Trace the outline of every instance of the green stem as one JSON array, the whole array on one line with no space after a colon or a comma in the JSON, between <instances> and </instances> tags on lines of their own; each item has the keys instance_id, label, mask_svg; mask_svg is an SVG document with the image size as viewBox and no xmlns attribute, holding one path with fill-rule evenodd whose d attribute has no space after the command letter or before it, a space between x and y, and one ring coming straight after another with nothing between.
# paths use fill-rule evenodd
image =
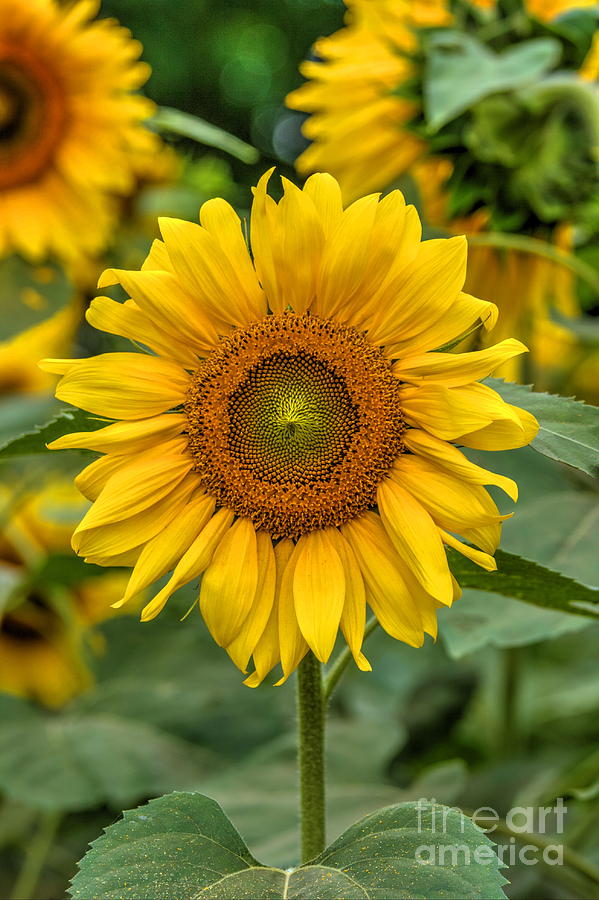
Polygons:
<instances>
[{"instance_id":1,"label":"green stem","mask_svg":"<svg viewBox=\"0 0 599 900\"><path fill-rule=\"evenodd\" d=\"M518 647L504 648L501 652L502 683L501 688L501 717L499 725L501 730L500 737L500 745L509 756L520 749L520 738L518 706L521 655Z\"/></svg>"},{"instance_id":2,"label":"green stem","mask_svg":"<svg viewBox=\"0 0 599 900\"><path fill-rule=\"evenodd\" d=\"M325 708L322 679L322 669L320 663L310 651L298 667L297 692L298 742L300 781L301 851L302 864L321 854L325 846L325 764L324 749L325 727Z\"/></svg>"},{"instance_id":3,"label":"green stem","mask_svg":"<svg viewBox=\"0 0 599 900\"><path fill-rule=\"evenodd\" d=\"M14 885L11 900L29 900L34 896L40 875L43 869L49 852L52 846L61 818L61 814L54 812L41 814L37 831L31 840L27 848L22 866Z\"/></svg>"},{"instance_id":4,"label":"green stem","mask_svg":"<svg viewBox=\"0 0 599 900\"><path fill-rule=\"evenodd\" d=\"M324 700L326 706L340 679L352 658L352 654L350 649L347 645L339 654L327 673L324 683ZM378 625L377 618L373 616L367 621L364 632L364 641Z\"/></svg>"},{"instance_id":5,"label":"green stem","mask_svg":"<svg viewBox=\"0 0 599 900\"><path fill-rule=\"evenodd\" d=\"M468 243L472 246L488 246L500 249L509 249L540 256L569 269L594 290L599 296L599 276L595 269L580 259L574 254L561 249L546 241L524 235L509 234L498 232L485 232L478 234L468 235Z\"/></svg>"}]
</instances>

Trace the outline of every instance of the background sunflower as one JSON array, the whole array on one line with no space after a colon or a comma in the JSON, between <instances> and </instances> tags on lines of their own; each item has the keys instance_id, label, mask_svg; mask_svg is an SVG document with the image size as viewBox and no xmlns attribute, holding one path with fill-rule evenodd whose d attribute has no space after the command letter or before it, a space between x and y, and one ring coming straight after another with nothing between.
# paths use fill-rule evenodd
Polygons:
<instances>
[{"instance_id":1,"label":"background sunflower","mask_svg":"<svg viewBox=\"0 0 599 900\"><path fill-rule=\"evenodd\" d=\"M347 27L314 44L315 59L301 68L308 81L286 99L291 107L311 114L303 130L312 143L297 159L298 171L309 172L322 167L337 175L349 199L364 185L371 189L386 189L407 172L414 177L429 224L450 232L470 234L472 247L467 289L480 296L493 296L502 311L502 327L528 341L551 313L571 319L580 311L569 251L593 247L597 231L596 202L599 172L596 155L599 115L596 76L596 11L591 4L506 2L412 3L390 0L373 2L349 2ZM533 354L527 365L529 378L542 379ZM511 363L500 373L510 377L520 374L519 363ZM586 272L596 286L594 273Z\"/></svg>"}]
</instances>

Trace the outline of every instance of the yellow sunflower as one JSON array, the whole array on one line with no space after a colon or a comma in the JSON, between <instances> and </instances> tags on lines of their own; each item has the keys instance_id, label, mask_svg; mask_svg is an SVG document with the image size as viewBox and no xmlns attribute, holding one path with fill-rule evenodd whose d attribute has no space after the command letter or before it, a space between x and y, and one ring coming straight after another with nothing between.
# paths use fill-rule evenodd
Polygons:
<instances>
[{"instance_id":1,"label":"yellow sunflower","mask_svg":"<svg viewBox=\"0 0 599 900\"><path fill-rule=\"evenodd\" d=\"M0 526L0 575L8 600L0 614L0 691L34 699L50 707L60 706L91 683L92 677L86 662L86 644L91 641L92 649L100 649L90 634L90 626L114 614L109 605L121 596L127 580L121 572L89 576L68 587L50 583L40 574L49 555L70 553L70 540L74 527L87 505L71 482L52 481L37 493L28 496L15 506L15 497L2 496L2 522Z\"/></svg>"},{"instance_id":2,"label":"yellow sunflower","mask_svg":"<svg viewBox=\"0 0 599 900\"><path fill-rule=\"evenodd\" d=\"M0 343L0 399L17 394L28 394L49 391L55 386L56 380L55 376L42 372L37 364L41 354L69 352L80 317L80 304L74 301L46 320L21 332L11 339Z\"/></svg>"},{"instance_id":3,"label":"yellow sunflower","mask_svg":"<svg viewBox=\"0 0 599 900\"><path fill-rule=\"evenodd\" d=\"M521 335L534 346L535 317L546 317L551 307L571 317L579 312L571 271L546 256L482 245L485 232L525 235L543 240L568 253L572 248L572 224L578 227L580 240L591 240L599 227L596 199L599 183L596 149L599 138L599 107L594 83L599 75L599 38L593 5L585 0L527 0L521 2L466 0L451 5L447 0L348 0L347 27L315 43L315 58L301 67L308 81L287 97L288 106L310 114L303 131L311 143L296 163L301 173L326 169L339 179L346 199L352 200L365 190L384 189L407 172L417 180L427 221L450 232L476 235L472 241L466 290L485 297L489 284L501 312L503 333ZM483 62L515 52L546 55L535 75L488 92L478 91L470 73L475 59L484 86ZM435 72L445 64L466 99L439 125L431 116ZM500 371L511 378L518 374L519 360ZM463 56L463 78L458 80L460 52Z\"/></svg>"},{"instance_id":4,"label":"yellow sunflower","mask_svg":"<svg viewBox=\"0 0 599 900\"><path fill-rule=\"evenodd\" d=\"M100 250L108 240L115 212L115 196L129 194L134 187L136 159L144 159L160 146L158 139L141 124L152 113L153 105L135 92L148 79L149 67L138 60L142 46L112 19L90 21L99 9L99 0L80 0L65 6L54 0L0 0L0 254L16 251L36 261L51 253L68 260Z\"/></svg>"},{"instance_id":5,"label":"yellow sunflower","mask_svg":"<svg viewBox=\"0 0 599 900\"><path fill-rule=\"evenodd\" d=\"M267 194L268 171L255 189L250 228L252 256L247 250L239 217L225 200L213 199L201 206L200 225L168 218L160 220L163 241L156 241L141 271L107 270L99 285L120 284L131 298L122 304L106 297L95 298L87 315L92 326L144 343L149 353L112 353L86 359L45 361L45 369L62 374L57 397L111 421L96 431L63 436L50 448L87 448L104 454L79 474L77 485L94 504L74 532L73 549L92 563L134 565L124 603L171 571L169 581L143 609L143 621L156 617L176 589L203 576L197 602L212 635L244 673L253 657L254 671L245 682L254 687L280 662L285 680L309 650L326 662L340 628L360 669L370 668L361 650L367 604L390 635L415 647L436 632L436 608L449 605L460 592L447 564L446 546L492 571L503 517L483 485L496 484L516 499L515 482L473 465L455 445L496 450L523 446L537 433L533 416L505 402L489 387L476 382L526 347L510 339L484 351L460 354L439 350L473 327L492 327L498 314L494 305L463 293L467 246L463 237L422 242L419 216L398 191L364 197L343 209L339 184L328 174L313 175L302 190L284 178L280 203Z\"/></svg>"},{"instance_id":6,"label":"yellow sunflower","mask_svg":"<svg viewBox=\"0 0 599 900\"><path fill-rule=\"evenodd\" d=\"M405 90L418 73L424 49L419 40L430 29L455 28L470 10L475 26L503 25L503 18L509 14L501 0L461 0L461 16L456 21L449 0L344 0L348 9L346 25L331 36L318 39L314 46L314 59L303 63L300 70L308 81L286 97L288 107L310 114L302 130L311 143L295 163L301 174L325 170L334 175L340 182L345 200L353 200L368 190L385 188L410 169L414 162L429 156L429 141L409 127L422 108L423 98ZM521 30L527 37L534 21L546 23L572 10L594 7L592 0L525 0L522 12L530 17L530 27ZM594 41L580 68L582 77L591 81L597 77L599 50Z\"/></svg>"}]
</instances>

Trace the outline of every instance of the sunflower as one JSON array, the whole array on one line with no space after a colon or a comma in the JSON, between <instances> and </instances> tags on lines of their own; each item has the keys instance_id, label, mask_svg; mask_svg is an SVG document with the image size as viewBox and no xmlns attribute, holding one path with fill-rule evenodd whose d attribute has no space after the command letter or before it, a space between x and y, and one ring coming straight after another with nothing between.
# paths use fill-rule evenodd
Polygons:
<instances>
[{"instance_id":1,"label":"sunflower","mask_svg":"<svg viewBox=\"0 0 599 900\"><path fill-rule=\"evenodd\" d=\"M111 353L87 359L45 361L44 368L63 375L56 392L60 399L109 420L103 428L59 437L50 448L86 448L103 454L77 476L78 487L95 503L74 532L73 549L91 563L133 565L124 603L171 571L170 578L141 612L144 622L158 615L176 589L202 576L198 605L214 639L245 673L253 656L254 670L245 683L255 687L280 662L285 680L309 650L326 662L340 628L360 669L370 668L361 650L367 604L390 635L415 647L436 632L436 608L449 605L460 592L447 563L446 546L492 571L503 517L483 485L496 484L516 499L515 482L473 465L456 446L499 450L528 444L538 429L535 419L477 381L526 347L509 339L485 351L457 354L439 350L473 327L491 327L498 313L494 305L463 293L467 246L463 237L422 242L419 217L399 192L366 196L343 209L339 184L327 173L311 176L302 191L285 178L279 204L267 193L268 171L255 189L250 228L252 256L248 253L239 219L229 203L215 198L201 206L200 225L168 218L160 220L161 233L140 272L108 270L99 286L120 284L131 297L123 304L104 296L94 299L87 316L92 326L144 343L150 353Z\"/></svg>"},{"instance_id":2,"label":"sunflower","mask_svg":"<svg viewBox=\"0 0 599 900\"><path fill-rule=\"evenodd\" d=\"M69 352L80 317L79 303L74 299L70 304L44 321L21 332L11 339L0 343L0 400L14 395L39 393L51 390L56 384L56 377L42 372L37 364L42 354L54 352Z\"/></svg>"},{"instance_id":3,"label":"sunflower","mask_svg":"<svg viewBox=\"0 0 599 900\"><path fill-rule=\"evenodd\" d=\"M311 114L303 128L311 143L296 163L301 173L325 169L338 178L349 201L365 190L386 188L407 172L415 178L422 197L424 213L429 222L450 232L473 235L466 290L482 297L491 283L506 334L518 334L533 343L533 319L554 307L570 317L580 312L570 271L546 256L483 245L485 232L522 235L542 240L567 253L573 249L573 225L582 241L590 241L599 229L597 144L599 140L599 106L594 82L599 72L599 46L595 12L586 0L500 0L496 2L432 0L410 3L403 0L348 0L348 25L332 36L316 42L314 59L301 68L308 81L287 97L288 106ZM501 75L503 61L520 53L515 82ZM484 90L488 74L505 79ZM515 361L501 374L516 375L519 365Z\"/></svg>"},{"instance_id":4,"label":"sunflower","mask_svg":"<svg viewBox=\"0 0 599 900\"><path fill-rule=\"evenodd\" d=\"M35 260L52 253L66 260L102 249L110 234L116 210L115 197L129 194L134 188L136 163L160 147L158 139L141 124L152 113L153 105L135 92L148 79L149 67L138 60L142 46L112 19L90 21L99 8L99 0L81 0L65 6L54 0L0 0L0 254L16 251Z\"/></svg>"},{"instance_id":5,"label":"sunflower","mask_svg":"<svg viewBox=\"0 0 599 900\"><path fill-rule=\"evenodd\" d=\"M69 586L50 582L43 574L44 566L50 554L70 553L70 538L74 527L87 505L70 482L59 480L50 483L36 493L23 498L15 507L15 497L3 496L3 521L0 527L0 573L8 600L0 616L0 691L34 699L48 706L58 707L90 685L92 678L86 659L86 649L100 649L89 628L114 613L109 604L121 595L127 581L121 572L85 576Z\"/></svg>"}]
</instances>

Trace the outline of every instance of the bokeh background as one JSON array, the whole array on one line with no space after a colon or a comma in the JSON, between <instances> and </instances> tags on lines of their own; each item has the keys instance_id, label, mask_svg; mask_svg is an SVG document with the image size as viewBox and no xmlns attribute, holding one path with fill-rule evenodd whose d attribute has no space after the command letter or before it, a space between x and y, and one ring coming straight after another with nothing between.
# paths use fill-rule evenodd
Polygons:
<instances>
[{"instance_id":1,"label":"bokeh background","mask_svg":"<svg viewBox=\"0 0 599 900\"><path fill-rule=\"evenodd\" d=\"M220 801L256 856L275 866L292 864L297 854L296 771L293 728L294 684L248 690L228 658L208 637L198 614L180 621L193 599L193 588L181 591L159 619L140 626L133 610L108 616L106 599L118 595L120 574L95 570L69 555L64 537L77 513L77 500L66 485L91 456L83 452L30 456L17 450L0 463L4 515L2 589L8 591L18 565L27 568L26 596L34 618L0 623L0 784L0 897L62 898L87 845L126 808L174 789L198 789ZM599 865L599 707L598 628L591 619L548 611L494 595L468 591L452 611L440 613L441 637L416 651L375 633L369 642L372 675L350 672L334 701L330 717L330 838L377 805L424 797L471 810L487 805L503 815L513 806L550 806L559 795L567 802L566 834L555 838ZM146 91L157 103L189 112L221 127L259 149L260 161L249 165L225 153L181 138L172 145L185 161L183 174L148 185L134 200L108 254L108 263L136 267L156 233L155 218L159 213L194 218L202 200L222 195L243 212L250 204L250 187L271 163L288 175L305 143L300 132L302 116L285 108L284 96L302 81L297 65L309 55L313 40L342 26L344 7L338 0L106 0L100 14L118 17L144 45L144 57L154 69ZM503 546L590 584L599 584L599 496L591 479L526 450L494 454L492 468L517 478L522 488L517 517L506 525ZM576 866L515 865L510 871L509 897L530 899L598 896L597 887ZM22 396L5 384L0 409L0 435L4 441L50 416L56 405L42 385ZM120 348L120 343L81 325L73 336L76 356ZM12 287L28 278L17 259L0 262L2 302L11 303ZM595 342L592 295L579 330ZM51 293L58 310L68 288L60 275ZM93 272L82 278L81 305L93 295ZM26 507L15 525L12 509L19 496ZM39 587L52 588L51 616ZM49 657L43 648L49 633L58 652ZM496 840L510 846L510 834L495 834Z\"/></svg>"}]
</instances>

